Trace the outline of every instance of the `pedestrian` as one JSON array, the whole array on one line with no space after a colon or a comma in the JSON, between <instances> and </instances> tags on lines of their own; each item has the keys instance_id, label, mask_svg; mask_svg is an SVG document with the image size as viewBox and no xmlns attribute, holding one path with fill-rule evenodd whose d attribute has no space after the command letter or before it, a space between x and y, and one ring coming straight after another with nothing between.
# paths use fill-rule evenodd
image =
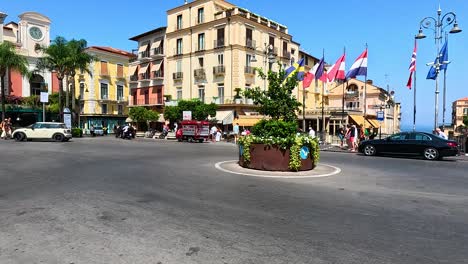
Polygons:
<instances>
[{"instance_id":1,"label":"pedestrian","mask_svg":"<svg viewBox=\"0 0 468 264\"><path fill-rule=\"evenodd\" d=\"M90 129L90 133L92 137L95 137L95 129L94 125L91 125Z\"/></svg>"},{"instance_id":2,"label":"pedestrian","mask_svg":"<svg viewBox=\"0 0 468 264\"><path fill-rule=\"evenodd\" d=\"M313 138L317 137L316 136L316 134L314 130L310 125L309 127L309 136Z\"/></svg>"},{"instance_id":3,"label":"pedestrian","mask_svg":"<svg viewBox=\"0 0 468 264\"><path fill-rule=\"evenodd\" d=\"M343 144L345 137L345 129L342 127L340 127L338 131L338 135L340 142L340 148L343 148L344 142Z\"/></svg>"},{"instance_id":4,"label":"pedestrian","mask_svg":"<svg viewBox=\"0 0 468 264\"><path fill-rule=\"evenodd\" d=\"M352 147L350 139L351 135L351 126L352 125L348 124L347 123L345 137L348 151L349 149L350 151Z\"/></svg>"},{"instance_id":5,"label":"pedestrian","mask_svg":"<svg viewBox=\"0 0 468 264\"><path fill-rule=\"evenodd\" d=\"M354 125L352 125L350 129L350 137L351 151L354 152L356 151L357 143L358 131L356 126Z\"/></svg>"},{"instance_id":6,"label":"pedestrian","mask_svg":"<svg viewBox=\"0 0 468 264\"><path fill-rule=\"evenodd\" d=\"M365 140L365 129L363 124L361 124L359 128L359 142L361 142Z\"/></svg>"},{"instance_id":7,"label":"pedestrian","mask_svg":"<svg viewBox=\"0 0 468 264\"><path fill-rule=\"evenodd\" d=\"M222 130L219 128L218 127L216 133L215 138L216 142L219 142L221 139L222 134Z\"/></svg>"},{"instance_id":8,"label":"pedestrian","mask_svg":"<svg viewBox=\"0 0 468 264\"><path fill-rule=\"evenodd\" d=\"M448 139L447 135L439 128L436 128L435 133L436 131L436 135L446 140L448 140Z\"/></svg>"},{"instance_id":9,"label":"pedestrian","mask_svg":"<svg viewBox=\"0 0 468 264\"><path fill-rule=\"evenodd\" d=\"M234 138L234 142L236 145L239 137L239 125L237 122L233 127Z\"/></svg>"},{"instance_id":10,"label":"pedestrian","mask_svg":"<svg viewBox=\"0 0 468 264\"><path fill-rule=\"evenodd\" d=\"M6 119L2 121L0 125L0 129L2 130L1 137L1 138L6 140L7 139L6 137L6 133L7 119Z\"/></svg>"},{"instance_id":11,"label":"pedestrian","mask_svg":"<svg viewBox=\"0 0 468 264\"><path fill-rule=\"evenodd\" d=\"M218 129L215 125L213 125L210 130L210 133L213 144L214 143L216 139L216 136Z\"/></svg>"}]
</instances>

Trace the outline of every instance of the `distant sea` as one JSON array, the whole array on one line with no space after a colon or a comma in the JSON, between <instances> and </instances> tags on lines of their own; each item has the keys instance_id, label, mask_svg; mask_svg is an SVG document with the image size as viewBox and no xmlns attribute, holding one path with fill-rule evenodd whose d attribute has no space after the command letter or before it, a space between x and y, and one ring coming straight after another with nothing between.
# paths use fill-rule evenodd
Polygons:
<instances>
[{"instance_id":1,"label":"distant sea","mask_svg":"<svg viewBox=\"0 0 468 264\"><path fill-rule=\"evenodd\" d=\"M431 133L432 133L433 129L432 125L420 125L416 124L416 131ZM413 129L413 125L411 124L402 124L401 127L401 131L412 131Z\"/></svg>"}]
</instances>

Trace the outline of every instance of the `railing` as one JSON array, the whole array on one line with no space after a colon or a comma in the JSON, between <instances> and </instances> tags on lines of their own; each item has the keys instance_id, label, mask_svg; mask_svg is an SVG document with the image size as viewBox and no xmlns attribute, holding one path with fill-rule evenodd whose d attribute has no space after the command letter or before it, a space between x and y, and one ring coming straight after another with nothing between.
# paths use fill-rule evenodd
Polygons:
<instances>
[{"instance_id":1,"label":"railing","mask_svg":"<svg viewBox=\"0 0 468 264\"><path fill-rule=\"evenodd\" d=\"M153 71L152 74L152 79L155 79L164 78L164 75L162 70L157 70L159 71Z\"/></svg>"},{"instance_id":2,"label":"railing","mask_svg":"<svg viewBox=\"0 0 468 264\"><path fill-rule=\"evenodd\" d=\"M130 82L137 82L138 80L138 75L131 75L130 78Z\"/></svg>"},{"instance_id":3,"label":"railing","mask_svg":"<svg viewBox=\"0 0 468 264\"><path fill-rule=\"evenodd\" d=\"M220 65L218 66L214 66L213 69L213 74L217 75L224 74L225 74L225 67L224 65Z\"/></svg>"},{"instance_id":4,"label":"railing","mask_svg":"<svg viewBox=\"0 0 468 264\"><path fill-rule=\"evenodd\" d=\"M173 75L173 79L175 80L184 78L183 77L183 72L174 72Z\"/></svg>"},{"instance_id":5,"label":"railing","mask_svg":"<svg viewBox=\"0 0 468 264\"><path fill-rule=\"evenodd\" d=\"M205 98L205 102L210 103L212 102L216 104L236 104L249 105L253 105L253 101L254 100L243 97L238 98L233 96L226 96L222 97L207 97Z\"/></svg>"},{"instance_id":6,"label":"railing","mask_svg":"<svg viewBox=\"0 0 468 264\"><path fill-rule=\"evenodd\" d=\"M218 40L214 40L214 48L221 48L225 46L225 42L224 39L216 39Z\"/></svg>"},{"instance_id":7,"label":"railing","mask_svg":"<svg viewBox=\"0 0 468 264\"><path fill-rule=\"evenodd\" d=\"M165 54L163 52L163 47L161 46L157 48L154 48L153 51L153 56L157 56Z\"/></svg>"},{"instance_id":8,"label":"railing","mask_svg":"<svg viewBox=\"0 0 468 264\"><path fill-rule=\"evenodd\" d=\"M345 95L345 99L354 98L359 97L359 92L346 92Z\"/></svg>"},{"instance_id":9,"label":"railing","mask_svg":"<svg viewBox=\"0 0 468 264\"><path fill-rule=\"evenodd\" d=\"M283 50L282 55L282 57L287 59L291 59L291 53L289 51Z\"/></svg>"},{"instance_id":10,"label":"railing","mask_svg":"<svg viewBox=\"0 0 468 264\"><path fill-rule=\"evenodd\" d=\"M109 100L108 95L106 94L101 94L101 95L100 99L103 100Z\"/></svg>"},{"instance_id":11,"label":"railing","mask_svg":"<svg viewBox=\"0 0 468 264\"><path fill-rule=\"evenodd\" d=\"M128 101L126 100L128 99L124 96L118 96L117 99L117 101L124 102Z\"/></svg>"},{"instance_id":12,"label":"railing","mask_svg":"<svg viewBox=\"0 0 468 264\"><path fill-rule=\"evenodd\" d=\"M147 58L150 56L150 52L148 50L140 53L139 52L139 57L140 59Z\"/></svg>"},{"instance_id":13,"label":"railing","mask_svg":"<svg viewBox=\"0 0 468 264\"><path fill-rule=\"evenodd\" d=\"M206 74L205 69L201 68L199 69L195 69L194 72L194 77L197 78L206 78Z\"/></svg>"},{"instance_id":14,"label":"railing","mask_svg":"<svg viewBox=\"0 0 468 264\"><path fill-rule=\"evenodd\" d=\"M148 98L146 99L137 99L135 105L135 100L131 100L129 103L129 106L135 106L152 105L163 105L163 98Z\"/></svg>"},{"instance_id":15,"label":"railing","mask_svg":"<svg viewBox=\"0 0 468 264\"><path fill-rule=\"evenodd\" d=\"M256 47L256 41L251 39L246 39L246 47L251 49L255 49Z\"/></svg>"},{"instance_id":16,"label":"railing","mask_svg":"<svg viewBox=\"0 0 468 264\"><path fill-rule=\"evenodd\" d=\"M244 73L247 74L255 74L255 67L249 66L245 66Z\"/></svg>"}]
</instances>

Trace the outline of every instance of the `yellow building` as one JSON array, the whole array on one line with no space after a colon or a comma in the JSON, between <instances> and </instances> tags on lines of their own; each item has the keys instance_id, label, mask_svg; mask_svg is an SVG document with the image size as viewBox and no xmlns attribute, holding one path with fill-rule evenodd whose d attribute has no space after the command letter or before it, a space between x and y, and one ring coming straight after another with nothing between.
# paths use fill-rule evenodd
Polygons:
<instances>
[{"instance_id":1,"label":"yellow building","mask_svg":"<svg viewBox=\"0 0 468 264\"><path fill-rule=\"evenodd\" d=\"M128 115L128 104L129 88L127 80L128 72L128 66L130 59L135 56L131 53L110 47L103 47L93 46L86 49L86 52L95 56L98 60L90 64L89 69L91 75L85 72L80 72L77 79L76 90L80 100L80 127L88 130L92 124L96 127L107 127L111 132L115 125L123 124Z\"/></svg>"},{"instance_id":2,"label":"yellow building","mask_svg":"<svg viewBox=\"0 0 468 264\"><path fill-rule=\"evenodd\" d=\"M259 120L252 101L237 95L237 90L243 90L255 87L268 88L268 83L260 78L255 71L255 67L277 70L277 61L286 67L299 60L299 44L293 41L286 26L222 0L198 0L177 7L167 11L166 48L166 56L165 93L177 100L198 98L207 103L215 102L220 106L216 118L226 125L236 121L241 126L250 126Z\"/></svg>"}]
</instances>

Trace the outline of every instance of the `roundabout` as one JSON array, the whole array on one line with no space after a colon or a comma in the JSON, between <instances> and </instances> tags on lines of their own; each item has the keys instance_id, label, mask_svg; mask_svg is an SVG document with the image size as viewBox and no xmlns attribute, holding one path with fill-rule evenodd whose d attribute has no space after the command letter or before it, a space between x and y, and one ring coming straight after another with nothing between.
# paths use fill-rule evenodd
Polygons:
<instances>
[{"instance_id":1,"label":"roundabout","mask_svg":"<svg viewBox=\"0 0 468 264\"><path fill-rule=\"evenodd\" d=\"M341 169L337 167L331 165L320 163L312 170L306 171L293 172L283 171L268 171L251 169L245 168L239 165L237 160L230 160L216 163L215 166L217 169L228 173L242 175L255 177L274 178L294 178L298 179L303 178L315 178L326 177L336 175L340 173Z\"/></svg>"}]
</instances>

